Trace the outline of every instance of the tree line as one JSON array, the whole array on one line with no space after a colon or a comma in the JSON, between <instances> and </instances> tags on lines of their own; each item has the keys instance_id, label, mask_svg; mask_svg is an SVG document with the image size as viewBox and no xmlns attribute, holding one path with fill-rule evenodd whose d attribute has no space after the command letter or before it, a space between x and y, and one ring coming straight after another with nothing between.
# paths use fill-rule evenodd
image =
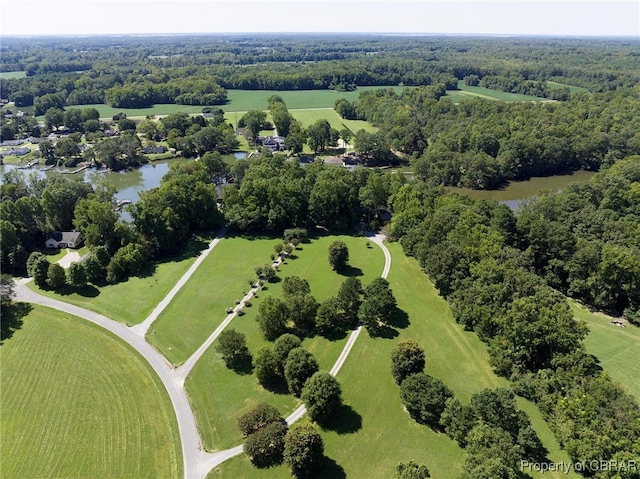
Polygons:
<instances>
[{"instance_id":1,"label":"tree line","mask_svg":"<svg viewBox=\"0 0 640 479\"><path fill-rule=\"evenodd\" d=\"M562 446L575 463L588 464L593 460L618 461L623 459L638 460L640 437L638 403L604 372L595 358L586 352L583 341L588 329L575 319L562 291L619 312L623 306L630 321L637 318L640 245L635 230L638 224L637 201L631 200L638 184L638 157L630 157L601 172L589 184L569 187L558 195L544 195L515 215L505 206L431 189L420 183L405 185L392 201L394 214L388 230L399 240L407 254L414 256L449 303L456 321L488 344L491 365L497 373L511 380L515 392L537 403ZM482 434L483 448L493 451L486 459L509 452L501 433ZM588 475L600 478L634 477L614 470L588 470ZM467 428L466 421L448 419L444 426L455 436L458 427ZM449 403L455 416L467 417L467 409ZM473 435L468 429L456 440L472 441ZM608 222L605 228L598 219Z\"/></svg>"},{"instance_id":2,"label":"tree line","mask_svg":"<svg viewBox=\"0 0 640 479\"><path fill-rule=\"evenodd\" d=\"M632 87L639 82L640 61L633 44L621 39L512 39L460 38L360 37L296 35L285 38L257 36L145 38L144 43L135 38L120 38L115 45L113 39L101 37L77 39L28 39L10 38L3 42L0 69L4 71L25 71L28 77L2 80L0 96L15 102L17 106L36 105L39 98L45 95L57 95L65 106L104 103L119 107L146 107L156 103L173 103L195 105L217 105L225 102L227 89L258 89L281 90L324 89L350 90L358 86L425 86L476 77L488 87L563 100L568 98L567 90L550 88L545 82L550 80L586 88L593 92L603 92Z\"/></svg>"}]
</instances>

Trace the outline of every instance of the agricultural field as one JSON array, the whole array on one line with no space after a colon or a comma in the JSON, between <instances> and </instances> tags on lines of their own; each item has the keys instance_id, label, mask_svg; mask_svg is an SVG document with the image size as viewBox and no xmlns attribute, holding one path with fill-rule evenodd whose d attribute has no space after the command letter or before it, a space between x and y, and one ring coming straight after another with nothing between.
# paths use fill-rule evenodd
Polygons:
<instances>
[{"instance_id":1,"label":"agricultural field","mask_svg":"<svg viewBox=\"0 0 640 479\"><path fill-rule=\"evenodd\" d=\"M592 354L599 359L600 365L609 376L640 402L640 363L638 359L640 352L640 328L627 323L624 327L611 323L615 318L596 312L592 312L576 302L571 301L572 309L576 318L584 321L589 329L589 333L584 342L588 353Z\"/></svg>"},{"instance_id":2,"label":"agricultural field","mask_svg":"<svg viewBox=\"0 0 640 479\"><path fill-rule=\"evenodd\" d=\"M321 108L317 109L288 110L305 128L319 120L326 119L332 127L339 131L345 128L349 129L354 134L361 129L370 132L374 132L378 129L367 122L362 120L348 120L344 119L332 108Z\"/></svg>"},{"instance_id":3,"label":"agricultural field","mask_svg":"<svg viewBox=\"0 0 640 479\"><path fill-rule=\"evenodd\" d=\"M454 320L447 304L437 293L414 259L406 257L398 244L389 244L393 259L389 279L400 308L408 314L408 323L397 329L398 337L373 339L364 331L337 377L341 383L345 405L340 430L323 430L327 458L319 477L333 478L354 477L390 478L397 462L413 460L427 465L433 477L452 479L459 477L464 451L446 435L414 422L404 410L400 399L399 390L390 373L390 352L400 339L416 339L425 350L427 362L426 372L443 380L463 403L467 403L472 394L486 388L508 387L508 382L496 376L489 365L486 347L473 333L465 332ZM255 469L245 456L239 456L221 465L218 472L212 472L208 477L280 478L284 479L290 477L286 466L263 470ZM533 403L519 399L518 404L529 415L536 430L549 452L548 456L551 462L568 461L568 456L559 446L548 426ZM548 473L532 475L538 479L546 478L577 477L574 473Z\"/></svg>"},{"instance_id":4,"label":"agricultural field","mask_svg":"<svg viewBox=\"0 0 640 479\"><path fill-rule=\"evenodd\" d=\"M54 291L38 288L33 282L29 282L28 286L41 294L67 302L96 312L127 325L134 325L140 323L149 315L164 296L171 290L175 283L188 269L211 239L207 237L192 240L186 250L181 254L153 264L139 276L131 277L125 282L102 285L98 288L90 284L82 288L74 288L70 286ZM124 302L121 298L128 298Z\"/></svg>"},{"instance_id":5,"label":"agricultural field","mask_svg":"<svg viewBox=\"0 0 640 479\"><path fill-rule=\"evenodd\" d=\"M2 373L0 377L0 393L3 415L0 425L0 441L2 445L2 459L1 478L106 478L121 479L149 477L177 478L182 476L182 456L176 421L169 398L162 384L146 361L122 341L89 322L48 308L35 306L23 320L23 326L4 342L0 350Z\"/></svg>"},{"instance_id":6,"label":"agricultural field","mask_svg":"<svg viewBox=\"0 0 640 479\"><path fill-rule=\"evenodd\" d=\"M248 374L241 375L227 369L215 350L215 346L207 350L185 382L197 420L203 443L207 450L217 450L239 445L242 440L237 428L237 417L259 401L264 401L275 405L285 417L292 412L299 403L293 396L268 391L260 385L254 375ZM383 255L379 248L360 236L337 236L324 236L312 239L310 243L301 244L280 268L278 275L279 279L289 276L298 276L308 280L312 294L319 303L336 293L345 277L331 270L327 258L329 244L336 239L344 241L349 247L350 257L348 274L358 276L365 285L381 274L384 264ZM267 296L282 297L280 281L265 284L250 307L245 307L245 315L234 319L229 326L246 335L248 347L252 354L267 344L259 330L256 320L259 304ZM303 346L317 358L321 370L329 371L346 343L346 337L332 341L317 336L304 339ZM215 282L219 277L214 276L208 281Z\"/></svg>"}]
</instances>

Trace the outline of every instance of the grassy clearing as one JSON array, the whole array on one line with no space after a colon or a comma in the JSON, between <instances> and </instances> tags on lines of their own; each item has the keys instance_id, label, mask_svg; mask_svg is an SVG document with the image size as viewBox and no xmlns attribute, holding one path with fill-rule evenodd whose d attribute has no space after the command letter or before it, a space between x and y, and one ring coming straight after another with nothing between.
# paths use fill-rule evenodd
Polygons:
<instances>
[{"instance_id":1,"label":"grassy clearing","mask_svg":"<svg viewBox=\"0 0 640 479\"><path fill-rule=\"evenodd\" d=\"M185 361L207 338L226 317L225 308L235 306L234 300L240 300L249 288L248 279L255 279L255 267L269 262L274 245L281 240L275 238L263 239L254 239L243 237L225 237L218 244L149 330L147 340L163 354L171 363L179 364Z\"/></svg>"},{"instance_id":2,"label":"grassy clearing","mask_svg":"<svg viewBox=\"0 0 640 479\"><path fill-rule=\"evenodd\" d=\"M486 346L472 333L466 332L455 322L445 301L440 297L414 260L405 256L398 244L390 244L393 260L389 279L400 308L409 315L410 321L406 327L398 329L398 336L392 339L370 338L366 332L361 335L338 377L342 385L344 402L350 406L343 415L344 431L324 431L325 449L328 459L317 477L336 478L347 477L390 478L397 462L413 460L427 465L433 477L452 479L459 477L464 451L443 433L438 433L413 421L403 409L399 395L399 389L390 375L390 352L400 339L415 338L426 351L427 363L426 372L445 381L461 401L467 402L472 394L483 389L509 386L508 382L496 376L489 367ZM266 471L253 468L245 456L239 456L220 466L220 472L212 473L209 477L286 478L290 475L284 465ZM536 430L548 449L550 461L568 461L568 456L559 449L554 437L534 405L519 398L518 403L530 416ZM539 479L552 477L559 479L565 474L547 473L532 476Z\"/></svg>"},{"instance_id":3,"label":"grassy clearing","mask_svg":"<svg viewBox=\"0 0 640 479\"><path fill-rule=\"evenodd\" d=\"M474 96L492 100L505 101L550 101L546 99L528 95L519 94L504 92L500 91L477 86L466 86L462 80L457 82L459 91L456 92L458 96L461 95Z\"/></svg>"},{"instance_id":4,"label":"grassy clearing","mask_svg":"<svg viewBox=\"0 0 640 479\"><path fill-rule=\"evenodd\" d=\"M10 72L0 72L0 79L16 79L25 78L26 76L26 71L12 71Z\"/></svg>"},{"instance_id":5,"label":"grassy clearing","mask_svg":"<svg viewBox=\"0 0 640 479\"><path fill-rule=\"evenodd\" d=\"M5 478L120 478L182 478L182 458L176 420L166 391L146 362L125 343L91 323L38 305L23 320L23 326L0 349L1 376L0 385L3 416L0 422L0 438L2 461L0 477Z\"/></svg>"},{"instance_id":6,"label":"grassy clearing","mask_svg":"<svg viewBox=\"0 0 640 479\"><path fill-rule=\"evenodd\" d=\"M185 383L187 388L203 442L207 450L216 450L235 446L243 441L236 427L237 417L260 400L275 405L285 417L295 409L300 402L288 394L279 394L265 390L253 375L240 375L226 369L215 349L211 347L200 360ZM279 278L296 275L308 279L313 296L320 302L335 294L345 277L337 274L330 269L327 258L328 245L337 238L346 242L350 251L350 274L357 275L365 285L382 272L384 261L381 251L373 245L368 246L365 238L350 236L324 236L302 245L293 253L297 258L287 260L280 268ZM246 335L248 346L253 354L267 343L258 328L256 317L260 302L267 296L282 296L280 282L266 284L266 290L261 290L250 308L245 308L246 314L235 319L230 326ZM329 370L337 358L344 345L346 338L331 342L319 336L304 339L303 346L313 353L323 370Z\"/></svg>"},{"instance_id":7,"label":"grassy clearing","mask_svg":"<svg viewBox=\"0 0 640 479\"><path fill-rule=\"evenodd\" d=\"M601 313L592 312L575 302L570 302L576 318L585 321L589 329L589 333L585 341L586 350L600 360L600 364L609 375L640 402L640 363L638 359L640 352L640 327L629 325L622 327L610 323L614 318Z\"/></svg>"},{"instance_id":8,"label":"grassy clearing","mask_svg":"<svg viewBox=\"0 0 640 479\"><path fill-rule=\"evenodd\" d=\"M207 238L191 241L184 253L155 264L139 277L131 277L125 282L100 286L88 285L82 288L67 287L57 291L39 289L32 281L28 286L44 295L58 299L99 313L125 324L132 325L142 322L171 289L179 278L185 273L199 254L207 245L211 238Z\"/></svg>"},{"instance_id":9,"label":"grassy clearing","mask_svg":"<svg viewBox=\"0 0 640 479\"><path fill-rule=\"evenodd\" d=\"M547 80L547 85L548 85L552 88L556 88L558 89L568 87L570 91L571 95L572 95L577 92L582 91L589 93L589 90L585 88L571 85L552 81Z\"/></svg>"}]
</instances>

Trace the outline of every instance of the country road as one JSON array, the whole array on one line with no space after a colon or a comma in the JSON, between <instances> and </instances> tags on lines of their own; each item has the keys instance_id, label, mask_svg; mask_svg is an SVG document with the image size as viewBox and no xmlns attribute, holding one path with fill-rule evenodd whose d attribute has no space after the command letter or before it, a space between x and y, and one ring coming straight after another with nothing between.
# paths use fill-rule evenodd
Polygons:
<instances>
[{"instance_id":1,"label":"country road","mask_svg":"<svg viewBox=\"0 0 640 479\"><path fill-rule=\"evenodd\" d=\"M149 327L169 303L223 236L225 231L223 230L180 279L168 294L142 323L131 328L100 314L38 293L29 288L24 280L16 281L15 300L46 306L87 320L103 328L122 339L142 355L159 377L168 393L176 415L183 455L184 479L205 479L211 470L223 462L242 453L242 445L213 453L208 453L203 450L194 415L184 388L184 380L201 356L236 315L238 308L234 310L182 367L174 369L164 357L145 340L145 334ZM358 326L351 334L341 353L329 373L335 376L345 362L363 327ZM382 249L385 257L385 263L381 277L386 278L391 267L391 256L384 243L384 236L369 234L368 238ZM306 411L304 405L296 409L286 420L290 424L302 417ZM253 289L246 297L253 294Z\"/></svg>"}]
</instances>

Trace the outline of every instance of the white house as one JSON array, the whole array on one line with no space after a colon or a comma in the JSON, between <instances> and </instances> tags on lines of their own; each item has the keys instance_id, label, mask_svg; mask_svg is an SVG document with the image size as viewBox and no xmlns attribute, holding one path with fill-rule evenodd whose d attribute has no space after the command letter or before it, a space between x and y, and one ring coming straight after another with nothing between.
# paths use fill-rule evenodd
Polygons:
<instances>
[{"instance_id":1,"label":"white house","mask_svg":"<svg viewBox=\"0 0 640 479\"><path fill-rule=\"evenodd\" d=\"M74 231L74 232L51 232L45 242L45 246L48 248L79 248L83 241L82 234Z\"/></svg>"}]
</instances>

